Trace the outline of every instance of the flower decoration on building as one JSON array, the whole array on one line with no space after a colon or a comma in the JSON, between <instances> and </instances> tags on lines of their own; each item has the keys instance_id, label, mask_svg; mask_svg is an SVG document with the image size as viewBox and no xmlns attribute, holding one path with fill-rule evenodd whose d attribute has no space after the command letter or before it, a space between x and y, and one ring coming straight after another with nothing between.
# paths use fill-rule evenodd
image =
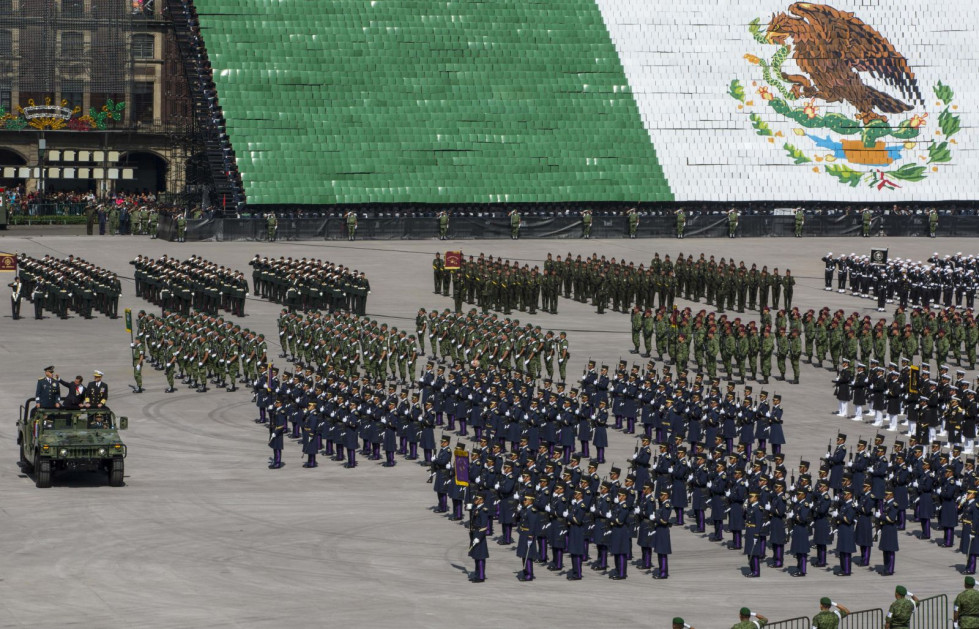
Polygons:
<instances>
[{"instance_id":1,"label":"flower decoration on building","mask_svg":"<svg viewBox=\"0 0 979 629\"><path fill-rule=\"evenodd\" d=\"M0 107L0 130L21 130L29 128L36 130L60 130L81 131L104 130L108 127L109 123L122 121L125 107L124 101L117 103L110 99L98 110L90 108L88 113L84 115L81 107L69 108L67 100L62 100L60 105L54 105L51 98L46 98L44 105L37 105L33 99L28 101L27 107L16 106L16 113L8 112Z\"/></svg>"}]
</instances>

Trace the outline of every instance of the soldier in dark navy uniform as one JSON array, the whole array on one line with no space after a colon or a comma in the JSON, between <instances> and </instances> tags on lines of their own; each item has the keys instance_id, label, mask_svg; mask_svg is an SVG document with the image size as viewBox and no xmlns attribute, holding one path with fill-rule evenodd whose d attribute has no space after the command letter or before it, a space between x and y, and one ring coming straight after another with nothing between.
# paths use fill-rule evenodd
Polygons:
<instances>
[{"instance_id":1,"label":"soldier in dark navy uniform","mask_svg":"<svg viewBox=\"0 0 979 629\"><path fill-rule=\"evenodd\" d=\"M317 403L314 399L307 402L308 407L304 417L302 429L303 449L303 453L307 455L307 460L303 465L304 468L314 468L318 466L316 459L320 446L320 423L321 419L317 407Z\"/></svg>"},{"instance_id":2,"label":"soldier in dark navy uniform","mask_svg":"<svg viewBox=\"0 0 979 629\"><path fill-rule=\"evenodd\" d=\"M485 582L485 565L488 554L487 534L489 529L490 519L488 509L485 504L485 497L483 493L476 493L473 499L473 504L470 519L470 541L469 556L475 560L475 569L469 580L476 583Z\"/></svg>"},{"instance_id":3,"label":"soldier in dark navy uniform","mask_svg":"<svg viewBox=\"0 0 979 629\"><path fill-rule=\"evenodd\" d=\"M273 460L268 469L278 469L282 467L281 455L284 441L284 436L287 426L287 412L282 403L282 399L278 398L274 403L269 415L270 432L269 447L273 449Z\"/></svg>"},{"instance_id":4,"label":"soldier in dark navy uniform","mask_svg":"<svg viewBox=\"0 0 979 629\"><path fill-rule=\"evenodd\" d=\"M437 494L438 503L435 509L435 513L444 513L448 511L447 501L447 497L449 486L452 480L452 453L449 445L451 438L447 435L442 435L440 442L440 449L431 462L432 473L434 474L434 489Z\"/></svg>"},{"instance_id":5,"label":"soldier in dark navy uniform","mask_svg":"<svg viewBox=\"0 0 979 629\"><path fill-rule=\"evenodd\" d=\"M102 408L106 405L108 397L108 387L102 380L104 373L96 369L93 374L93 381L89 382L87 386L86 393L87 400L91 407L96 408Z\"/></svg>"},{"instance_id":6,"label":"soldier in dark navy uniform","mask_svg":"<svg viewBox=\"0 0 979 629\"><path fill-rule=\"evenodd\" d=\"M35 394L35 402L37 407L46 409L61 408L61 402L60 385L58 381L54 376L54 366L49 366L44 368L44 377L38 379Z\"/></svg>"}]
</instances>

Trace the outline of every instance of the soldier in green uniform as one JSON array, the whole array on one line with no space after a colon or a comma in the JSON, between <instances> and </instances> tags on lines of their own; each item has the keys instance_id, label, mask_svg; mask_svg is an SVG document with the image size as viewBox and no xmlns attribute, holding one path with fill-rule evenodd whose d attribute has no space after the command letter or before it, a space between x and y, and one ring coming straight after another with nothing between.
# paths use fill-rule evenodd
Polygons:
<instances>
[{"instance_id":1,"label":"soldier in green uniform","mask_svg":"<svg viewBox=\"0 0 979 629\"><path fill-rule=\"evenodd\" d=\"M749 608L745 607L742 607L739 612L739 622L732 626L731 629L760 629L768 623L768 618L762 615L751 612Z\"/></svg>"},{"instance_id":2,"label":"soldier in green uniform","mask_svg":"<svg viewBox=\"0 0 979 629\"><path fill-rule=\"evenodd\" d=\"M728 380L733 380L732 361L736 347L736 341L732 332L729 324L722 330L720 342L720 354L722 363Z\"/></svg>"},{"instance_id":3,"label":"soldier in green uniform","mask_svg":"<svg viewBox=\"0 0 979 629\"><path fill-rule=\"evenodd\" d=\"M461 269L450 272L453 279L453 298L456 313L462 313L462 304L465 291L463 276Z\"/></svg>"},{"instance_id":4,"label":"soldier in green uniform","mask_svg":"<svg viewBox=\"0 0 979 629\"><path fill-rule=\"evenodd\" d=\"M266 220L267 241L272 242L276 241L277 231L277 218L274 212L268 212Z\"/></svg>"},{"instance_id":5,"label":"soldier in green uniform","mask_svg":"<svg viewBox=\"0 0 979 629\"><path fill-rule=\"evenodd\" d=\"M446 240L449 226L449 218L448 213L445 209L439 213L438 218L439 240Z\"/></svg>"},{"instance_id":6,"label":"soldier in green uniform","mask_svg":"<svg viewBox=\"0 0 979 629\"><path fill-rule=\"evenodd\" d=\"M165 393L172 393L176 391L174 384L174 376L178 361L178 350L176 349L174 339L171 337L166 340L164 355L164 371L168 386Z\"/></svg>"},{"instance_id":7,"label":"soldier in green uniform","mask_svg":"<svg viewBox=\"0 0 979 629\"><path fill-rule=\"evenodd\" d=\"M800 206L795 212L795 237L799 238L802 236L804 223L805 223L805 215L804 211Z\"/></svg>"},{"instance_id":8,"label":"soldier in green uniform","mask_svg":"<svg viewBox=\"0 0 979 629\"><path fill-rule=\"evenodd\" d=\"M632 239L636 238L639 221L639 217L636 209L632 207L627 213L629 238Z\"/></svg>"},{"instance_id":9,"label":"soldier in green uniform","mask_svg":"<svg viewBox=\"0 0 979 629\"><path fill-rule=\"evenodd\" d=\"M683 239L685 230L686 216L684 208L680 207L676 212L676 237L679 239Z\"/></svg>"},{"instance_id":10,"label":"soldier in green uniform","mask_svg":"<svg viewBox=\"0 0 979 629\"><path fill-rule=\"evenodd\" d=\"M928 218L929 226L929 234L931 238L935 238L937 234L937 230L939 218L937 210L935 208L931 208L929 212Z\"/></svg>"},{"instance_id":11,"label":"soldier in green uniform","mask_svg":"<svg viewBox=\"0 0 979 629\"><path fill-rule=\"evenodd\" d=\"M347 212L345 216L346 222L346 226L348 237L348 241L354 241L356 233L358 220L356 212L352 210Z\"/></svg>"},{"instance_id":12,"label":"soldier in green uniform","mask_svg":"<svg viewBox=\"0 0 979 629\"><path fill-rule=\"evenodd\" d=\"M152 239L157 239L157 235L159 218L159 211L155 208L151 208L148 213L148 232Z\"/></svg>"},{"instance_id":13,"label":"soldier in green uniform","mask_svg":"<svg viewBox=\"0 0 979 629\"><path fill-rule=\"evenodd\" d=\"M686 370L690 352L689 337L683 332L676 333L676 347L674 353L674 361L678 372Z\"/></svg>"},{"instance_id":14,"label":"soldier in green uniform","mask_svg":"<svg viewBox=\"0 0 979 629\"><path fill-rule=\"evenodd\" d=\"M643 315L638 306L633 306L631 313L631 323L632 341L635 348L629 352L635 354L640 354L640 341L643 329Z\"/></svg>"},{"instance_id":15,"label":"soldier in green uniform","mask_svg":"<svg viewBox=\"0 0 979 629\"><path fill-rule=\"evenodd\" d=\"M696 629L685 622L683 618L679 617L675 617L672 621L672 629Z\"/></svg>"},{"instance_id":16,"label":"soldier in green uniform","mask_svg":"<svg viewBox=\"0 0 979 629\"><path fill-rule=\"evenodd\" d=\"M748 351L749 351L749 344L745 329L743 327L739 327L735 341L734 352L734 358L736 362L741 382L744 383L746 378Z\"/></svg>"},{"instance_id":17,"label":"soldier in green uniform","mask_svg":"<svg viewBox=\"0 0 979 629\"><path fill-rule=\"evenodd\" d=\"M862 213L862 237L868 237L870 236L872 217L872 212L869 208L865 208Z\"/></svg>"},{"instance_id":18,"label":"soldier in green uniform","mask_svg":"<svg viewBox=\"0 0 979 629\"><path fill-rule=\"evenodd\" d=\"M117 235L119 231L119 210L117 204L111 204L108 215L109 231L110 235Z\"/></svg>"},{"instance_id":19,"label":"soldier in green uniform","mask_svg":"<svg viewBox=\"0 0 979 629\"><path fill-rule=\"evenodd\" d=\"M787 268L785 274L782 278L783 299L784 309L789 312L792 308L792 304L794 292L794 287L796 282L795 278L791 275L791 270Z\"/></svg>"},{"instance_id":20,"label":"soldier in green uniform","mask_svg":"<svg viewBox=\"0 0 979 629\"><path fill-rule=\"evenodd\" d=\"M585 239L590 239L590 237L593 219L592 211L590 209L586 209L581 212L582 221L583 237Z\"/></svg>"},{"instance_id":21,"label":"soldier in green uniform","mask_svg":"<svg viewBox=\"0 0 979 629\"><path fill-rule=\"evenodd\" d=\"M784 327L778 327L775 336L776 354L776 364L779 371L781 380L785 380L786 368L786 361L789 351L789 341Z\"/></svg>"},{"instance_id":22,"label":"soldier in green uniform","mask_svg":"<svg viewBox=\"0 0 979 629\"><path fill-rule=\"evenodd\" d=\"M131 213L131 217L132 225L130 235L142 235L145 228L145 207L140 207Z\"/></svg>"},{"instance_id":23,"label":"soldier in green uniform","mask_svg":"<svg viewBox=\"0 0 979 629\"><path fill-rule=\"evenodd\" d=\"M644 357L650 357L653 344L653 337L655 330L655 319L652 313L652 309L647 307L642 316L642 332L643 342L645 350Z\"/></svg>"},{"instance_id":24,"label":"soldier in green uniform","mask_svg":"<svg viewBox=\"0 0 979 629\"><path fill-rule=\"evenodd\" d=\"M185 238L187 222L186 215L181 213L177 218L176 223L177 232L176 233L176 242L185 242Z\"/></svg>"},{"instance_id":25,"label":"soldier in green uniform","mask_svg":"<svg viewBox=\"0 0 979 629\"><path fill-rule=\"evenodd\" d=\"M736 208L732 208L728 213L728 226L729 238L735 238L736 233L739 221L739 213Z\"/></svg>"},{"instance_id":26,"label":"soldier in green uniform","mask_svg":"<svg viewBox=\"0 0 979 629\"><path fill-rule=\"evenodd\" d=\"M833 601L828 597L823 597L820 601L820 611L812 618L812 629L837 629L841 620L851 613L848 608Z\"/></svg>"},{"instance_id":27,"label":"soldier in green uniform","mask_svg":"<svg viewBox=\"0 0 979 629\"><path fill-rule=\"evenodd\" d=\"M516 209L512 209L508 214L510 220L511 232L511 239L515 240L519 238L519 232L521 224L521 217L519 213Z\"/></svg>"},{"instance_id":28,"label":"soldier in green uniform","mask_svg":"<svg viewBox=\"0 0 979 629\"><path fill-rule=\"evenodd\" d=\"M569 345L566 332L560 332L558 341L556 347L560 380L561 383L565 383L567 366L570 358Z\"/></svg>"},{"instance_id":29,"label":"soldier in green uniform","mask_svg":"<svg viewBox=\"0 0 979 629\"><path fill-rule=\"evenodd\" d=\"M979 593L974 588L975 584L975 580L973 576L966 576L964 583L965 589L957 595L953 603L953 619L959 629L975 629L979 628Z\"/></svg>"},{"instance_id":30,"label":"soldier in green uniform","mask_svg":"<svg viewBox=\"0 0 979 629\"><path fill-rule=\"evenodd\" d=\"M799 329L795 327L790 334L788 351L793 373L793 383L798 384L800 371L800 361L802 353L802 341Z\"/></svg>"},{"instance_id":31,"label":"soldier in green uniform","mask_svg":"<svg viewBox=\"0 0 979 629\"><path fill-rule=\"evenodd\" d=\"M144 390L142 386L142 371L145 358L145 352L141 343L131 343L132 352L133 368L133 373L136 386L133 393L142 393Z\"/></svg>"},{"instance_id":32,"label":"soldier in green uniform","mask_svg":"<svg viewBox=\"0 0 979 629\"><path fill-rule=\"evenodd\" d=\"M761 339L756 328L752 324L748 329L747 335L748 345L748 353L747 358L749 371L753 380L757 380L758 360L760 351Z\"/></svg>"},{"instance_id":33,"label":"soldier in green uniform","mask_svg":"<svg viewBox=\"0 0 979 629\"><path fill-rule=\"evenodd\" d=\"M772 337L770 327L763 330L760 345L759 355L760 368L762 375L762 384L767 384L771 375L772 363L772 356L775 346L775 339Z\"/></svg>"},{"instance_id":34,"label":"soldier in green uniform","mask_svg":"<svg viewBox=\"0 0 979 629\"><path fill-rule=\"evenodd\" d=\"M911 618L919 601L916 596L908 592L904 586L898 585L895 590L894 602L889 606L885 621L885 629L909 629Z\"/></svg>"}]
</instances>

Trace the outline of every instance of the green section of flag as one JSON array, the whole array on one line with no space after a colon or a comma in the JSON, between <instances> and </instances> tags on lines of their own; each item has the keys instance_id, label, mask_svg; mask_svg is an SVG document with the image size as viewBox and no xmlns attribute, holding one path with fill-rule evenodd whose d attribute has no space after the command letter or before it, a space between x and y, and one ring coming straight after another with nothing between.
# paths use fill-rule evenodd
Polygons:
<instances>
[{"instance_id":1,"label":"green section of flag","mask_svg":"<svg viewBox=\"0 0 979 629\"><path fill-rule=\"evenodd\" d=\"M424 2L401 0L281 0L196 0L219 97L250 203L499 202L673 200L642 120L595 0L456 2Z\"/></svg>"}]
</instances>

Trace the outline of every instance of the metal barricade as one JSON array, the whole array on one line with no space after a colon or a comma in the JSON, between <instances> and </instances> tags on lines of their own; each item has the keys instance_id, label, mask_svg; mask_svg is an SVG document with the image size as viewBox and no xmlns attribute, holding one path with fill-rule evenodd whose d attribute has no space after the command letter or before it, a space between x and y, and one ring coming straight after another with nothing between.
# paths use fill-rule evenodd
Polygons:
<instances>
[{"instance_id":1,"label":"metal barricade","mask_svg":"<svg viewBox=\"0 0 979 629\"><path fill-rule=\"evenodd\" d=\"M882 629L884 626L884 614L883 609L867 609L854 612L844 617L840 624L840 629Z\"/></svg>"},{"instance_id":2,"label":"metal barricade","mask_svg":"<svg viewBox=\"0 0 979 629\"><path fill-rule=\"evenodd\" d=\"M807 617L797 617L788 619L775 622L771 622L765 625L765 629L811 629L811 619Z\"/></svg>"},{"instance_id":3,"label":"metal barricade","mask_svg":"<svg viewBox=\"0 0 979 629\"><path fill-rule=\"evenodd\" d=\"M947 629L951 626L949 614L949 607L947 595L942 594L922 599L918 602L910 624L912 629Z\"/></svg>"}]
</instances>

